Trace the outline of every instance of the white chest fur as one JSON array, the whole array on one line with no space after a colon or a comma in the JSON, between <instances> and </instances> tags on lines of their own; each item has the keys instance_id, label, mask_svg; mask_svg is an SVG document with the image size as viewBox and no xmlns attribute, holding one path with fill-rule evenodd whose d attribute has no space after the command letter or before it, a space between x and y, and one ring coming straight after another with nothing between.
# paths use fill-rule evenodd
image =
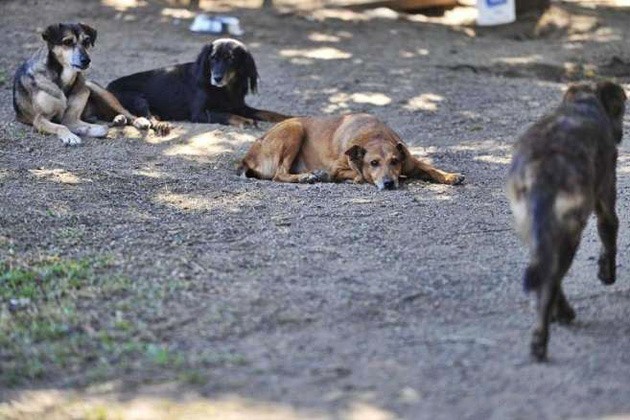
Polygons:
<instances>
[{"instance_id":1,"label":"white chest fur","mask_svg":"<svg viewBox=\"0 0 630 420\"><path fill-rule=\"evenodd\" d=\"M60 74L60 78L61 84L64 89L72 85L75 81L78 74L78 73L79 72L72 68L64 68Z\"/></svg>"}]
</instances>

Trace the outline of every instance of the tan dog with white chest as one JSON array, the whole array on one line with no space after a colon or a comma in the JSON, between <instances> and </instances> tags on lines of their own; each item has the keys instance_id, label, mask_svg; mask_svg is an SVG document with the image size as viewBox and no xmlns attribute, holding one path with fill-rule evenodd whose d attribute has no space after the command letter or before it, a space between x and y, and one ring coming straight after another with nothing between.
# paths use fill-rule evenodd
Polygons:
<instances>
[{"instance_id":1,"label":"tan dog with white chest","mask_svg":"<svg viewBox=\"0 0 630 420\"><path fill-rule=\"evenodd\" d=\"M351 114L337 117L305 117L291 118L276 125L254 143L241 163L239 173L244 176L283 182L306 183L330 181L334 182L351 181L358 183L372 183L381 190L398 188L400 178L414 178L444 184L461 184L465 177L457 173L447 173L413 157L406 146L395 132L377 118L367 114Z\"/></svg>"},{"instance_id":2,"label":"tan dog with white chest","mask_svg":"<svg viewBox=\"0 0 630 420\"><path fill-rule=\"evenodd\" d=\"M89 66L91 61L88 51L95 43L97 32L93 27L80 23L61 23L48 26L41 35L46 44L29 59L23 63L15 73L13 85L13 105L17 118L20 122L34 126L38 131L55 135L66 145L81 145L81 136L103 137L107 134L108 126L88 123L83 118L91 117L92 110L103 116L113 119L115 125L131 124L140 129L148 129L153 125L148 119L135 117L124 108L111 93L92 82L85 80L83 73ZM164 134L170 127L156 122L155 129Z\"/></svg>"}]
</instances>

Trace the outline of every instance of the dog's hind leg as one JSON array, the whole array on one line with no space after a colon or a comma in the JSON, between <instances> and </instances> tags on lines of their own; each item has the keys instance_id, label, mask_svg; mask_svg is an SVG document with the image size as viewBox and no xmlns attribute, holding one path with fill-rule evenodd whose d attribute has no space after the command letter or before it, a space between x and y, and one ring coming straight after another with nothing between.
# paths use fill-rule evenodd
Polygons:
<instances>
[{"instance_id":1,"label":"dog's hind leg","mask_svg":"<svg viewBox=\"0 0 630 420\"><path fill-rule=\"evenodd\" d=\"M602 244L602 248L598 262L599 268L598 277L603 284L609 285L614 283L616 279L616 245L619 222L616 214L615 207L616 195L614 183L604 198L600 198L595 206L595 211L597 218L597 225L598 231Z\"/></svg>"},{"instance_id":2,"label":"dog's hind leg","mask_svg":"<svg viewBox=\"0 0 630 420\"><path fill-rule=\"evenodd\" d=\"M281 131L269 133L274 136L275 149L280 153L277 157L277 166L272 180L278 182L301 183L311 183L321 181L323 177L318 173L304 173L294 174L290 173L301 150L305 135L304 129L301 123L296 122L294 123L287 123L283 126Z\"/></svg>"},{"instance_id":3,"label":"dog's hind leg","mask_svg":"<svg viewBox=\"0 0 630 420\"><path fill-rule=\"evenodd\" d=\"M212 123L235 126L236 127L243 128L251 126L256 126L256 122L254 119L227 112L211 112L204 109L203 112L199 111L191 113L191 122Z\"/></svg>"},{"instance_id":4,"label":"dog's hind leg","mask_svg":"<svg viewBox=\"0 0 630 420\"><path fill-rule=\"evenodd\" d=\"M464 175L457 173L450 173L440 170L429 164L421 161L418 159L412 156L407 152L406 161L403 170L403 174L411 178L416 178L437 183L453 185L461 184L465 179Z\"/></svg>"},{"instance_id":5,"label":"dog's hind leg","mask_svg":"<svg viewBox=\"0 0 630 420\"><path fill-rule=\"evenodd\" d=\"M290 172L299 156L305 136L304 128L300 121L291 121L278 124L253 144L241 164L239 171L242 175L255 177L261 179L270 179L277 182L304 183L323 181L325 177L319 173L303 173L295 174Z\"/></svg>"},{"instance_id":6,"label":"dog's hind leg","mask_svg":"<svg viewBox=\"0 0 630 420\"><path fill-rule=\"evenodd\" d=\"M551 318L551 322L557 322L561 324L569 324L575 319L576 315L575 310L571 306L566 297L562 288L562 285L560 284L557 295L555 305L552 311Z\"/></svg>"},{"instance_id":7,"label":"dog's hind leg","mask_svg":"<svg viewBox=\"0 0 630 420\"><path fill-rule=\"evenodd\" d=\"M245 105L239 113L239 115L256 120L277 123L293 117L271 111L261 110L250 107L247 105Z\"/></svg>"},{"instance_id":8,"label":"dog's hind leg","mask_svg":"<svg viewBox=\"0 0 630 420\"><path fill-rule=\"evenodd\" d=\"M90 91L90 96L83 115L95 114L97 117L107 121L112 121L113 125L120 126L130 124L138 129L143 130L153 127L160 135L167 134L171 128L168 123L161 123L156 120L154 121L144 116L137 117L123 106L113 93L94 82L86 81L86 85ZM144 100L145 104L141 106L148 115L148 104Z\"/></svg>"},{"instance_id":9,"label":"dog's hind leg","mask_svg":"<svg viewBox=\"0 0 630 420\"><path fill-rule=\"evenodd\" d=\"M576 234L563 234L561 238L555 237L555 248L551 250L552 254L550 260L554 261L550 270L543 270L538 273L540 283L536 290L537 296L537 321L532 333L531 348L531 354L538 361L546 361L549 333L549 325L552 320L556 320L562 323L568 323L575 318L575 313L569 304L562 289L562 280L571 265L579 243L580 231ZM530 266L529 270L541 270L542 267Z\"/></svg>"},{"instance_id":10,"label":"dog's hind leg","mask_svg":"<svg viewBox=\"0 0 630 420\"><path fill-rule=\"evenodd\" d=\"M547 357L547 350L549 334L549 325L551 318L552 309L558 290L559 283L553 278L547 278L537 291L537 320L532 335L530 347L532 356L538 361L545 361Z\"/></svg>"},{"instance_id":11,"label":"dog's hind leg","mask_svg":"<svg viewBox=\"0 0 630 420\"><path fill-rule=\"evenodd\" d=\"M516 222L522 225L521 230L528 239L530 246L530 262L524 274L524 286L526 290L535 290L537 297L537 319L532 334L530 346L531 355L538 361L546 361L549 333L549 325L555 316L558 321L569 322L575 315L562 290L561 283L572 262L580 241L581 233L586 223L587 212L579 212L584 201L575 195L558 194L544 184L535 187L527 193L527 213L522 213ZM519 208L517 204L512 208Z\"/></svg>"}]
</instances>

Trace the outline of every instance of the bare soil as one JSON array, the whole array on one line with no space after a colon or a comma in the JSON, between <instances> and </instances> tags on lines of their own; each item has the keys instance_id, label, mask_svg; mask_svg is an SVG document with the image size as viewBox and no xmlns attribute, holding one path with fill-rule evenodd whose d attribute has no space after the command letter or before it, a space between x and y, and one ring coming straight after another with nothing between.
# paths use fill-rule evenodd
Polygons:
<instances>
[{"instance_id":1,"label":"bare soil","mask_svg":"<svg viewBox=\"0 0 630 420\"><path fill-rule=\"evenodd\" d=\"M503 186L512 143L527 126L557 104L566 81L614 75L630 89L630 9L571 3L560 7L598 24L555 31L540 38L530 36L533 25L491 30L359 13L293 13L224 6L222 10L239 17L262 77L259 95L248 98L250 105L297 115L368 111L388 122L420 156L447 170L464 172L468 182L459 188L414 182L397 191L378 192L373 186L342 184L291 185L237 178L234 167L251 142L270 126L246 129L182 123L167 137L114 128L107 139L86 139L82 147L70 148L15 121L11 103L11 79L14 69L41 44L38 31L51 22L82 20L99 30L89 78L104 83L131 72L192 60L209 37L188 32L188 20L172 18L174 6L162 2L7 0L0 4L0 219L0 418L51 418L412 418L592 418L630 414L630 280L629 249L630 157L626 141L620 148L618 209L620 220L618 283L606 288L596 280L597 236L591 223L565 285L579 318L569 327L553 326L548 364L533 364L528 357L529 332L535 315L520 281L527 255L513 232Z\"/></svg>"}]
</instances>

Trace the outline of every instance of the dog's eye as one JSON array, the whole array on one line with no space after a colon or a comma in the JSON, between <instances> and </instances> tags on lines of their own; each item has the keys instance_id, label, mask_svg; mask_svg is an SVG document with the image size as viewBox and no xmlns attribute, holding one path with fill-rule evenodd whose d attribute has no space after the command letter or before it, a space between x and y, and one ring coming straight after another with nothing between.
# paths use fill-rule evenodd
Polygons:
<instances>
[{"instance_id":1,"label":"dog's eye","mask_svg":"<svg viewBox=\"0 0 630 420\"><path fill-rule=\"evenodd\" d=\"M82 41L82 45L86 48L90 46L91 46L91 40L88 38L87 38Z\"/></svg>"},{"instance_id":2,"label":"dog's eye","mask_svg":"<svg viewBox=\"0 0 630 420\"><path fill-rule=\"evenodd\" d=\"M372 160L370 163L371 166L374 167L378 167L379 165L379 161L377 160Z\"/></svg>"},{"instance_id":3,"label":"dog's eye","mask_svg":"<svg viewBox=\"0 0 630 420\"><path fill-rule=\"evenodd\" d=\"M399 162L399 160L395 158L392 158L390 162L391 165L393 166L398 164Z\"/></svg>"},{"instance_id":4,"label":"dog's eye","mask_svg":"<svg viewBox=\"0 0 630 420\"><path fill-rule=\"evenodd\" d=\"M64 46L74 46L74 40L69 38L70 39L64 39L62 42Z\"/></svg>"}]
</instances>

